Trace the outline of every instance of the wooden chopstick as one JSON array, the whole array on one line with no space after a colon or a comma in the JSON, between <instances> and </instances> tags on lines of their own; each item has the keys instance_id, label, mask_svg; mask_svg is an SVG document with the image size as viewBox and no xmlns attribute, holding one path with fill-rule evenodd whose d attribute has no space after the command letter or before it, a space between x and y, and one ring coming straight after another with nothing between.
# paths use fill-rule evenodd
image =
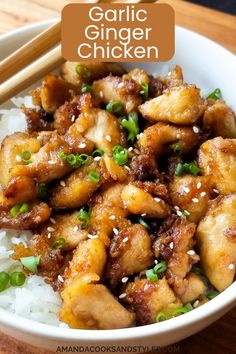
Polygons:
<instances>
[{"instance_id":1,"label":"wooden chopstick","mask_svg":"<svg viewBox=\"0 0 236 354\"><path fill-rule=\"evenodd\" d=\"M7 58L0 64L0 68L3 73L1 76L1 81L8 79L1 85L0 104L1 104L25 89L40 79L45 75L54 70L66 60L61 55L61 46L59 45L39 58L40 55L60 41L60 22L58 22L29 42ZM112 2L128 3L155 2L152 0L117 0ZM105 0L94 0L93 3L103 2ZM36 60L32 63L35 58Z\"/></svg>"},{"instance_id":2,"label":"wooden chopstick","mask_svg":"<svg viewBox=\"0 0 236 354\"><path fill-rule=\"evenodd\" d=\"M61 56L61 46L59 45L47 53L16 74L1 85L0 105L4 102L14 96L34 83L40 79L45 75L54 70L66 60Z\"/></svg>"},{"instance_id":3,"label":"wooden chopstick","mask_svg":"<svg viewBox=\"0 0 236 354\"><path fill-rule=\"evenodd\" d=\"M48 50L54 47L58 43L60 42L61 38L61 22L57 22L25 44L5 59L0 63L0 82L3 82L18 72L27 65L33 61Z\"/></svg>"}]
</instances>

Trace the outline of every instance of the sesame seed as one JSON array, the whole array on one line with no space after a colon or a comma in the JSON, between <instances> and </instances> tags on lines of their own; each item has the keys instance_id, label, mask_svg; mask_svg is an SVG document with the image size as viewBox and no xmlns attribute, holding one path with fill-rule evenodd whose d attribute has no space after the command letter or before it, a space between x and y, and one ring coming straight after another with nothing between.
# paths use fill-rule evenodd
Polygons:
<instances>
[{"instance_id":1,"label":"sesame seed","mask_svg":"<svg viewBox=\"0 0 236 354\"><path fill-rule=\"evenodd\" d=\"M128 150L129 152L133 151L133 147L129 147Z\"/></svg>"},{"instance_id":2,"label":"sesame seed","mask_svg":"<svg viewBox=\"0 0 236 354\"><path fill-rule=\"evenodd\" d=\"M196 308L199 304L199 300L197 300L193 303L193 307Z\"/></svg>"},{"instance_id":3,"label":"sesame seed","mask_svg":"<svg viewBox=\"0 0 236 354\"><path fill-rule=\"evenodd\" d=\"M201 187L201 182L198 182L197 185L197 189L200 189Z\"/></svg>"},{"instance_id":4,"label":"sesame seed","mask_svg":"<svg viewBox=\"0 0 236 354\"><path fill-rule=\"evenodd\" d=\"M142 132L141 134L140 132L139 137L142 138L144 134Z\"/></svg>"},{"instance_id":5,"label":"sesame seed","mask_svg":"<svg viewBox=\"0 0 236 354\"><path fill-rule=\"evenodd\" d=\"M51 233L47 233L49 234L47 236L49 240L51 237Z\"/></svg>"},{"instance_id":6,"label":"sesame seed","mask_svg":"<svg viewBox=\"0 0 236 354\"><path fill-rule=\"evenodd\" d=\"M49 160L48 163L49 164L54 165L52 164L56 164L56 161L52 160Z\"/></svg>"},{"instance_id":7,"label":"sesame seed","mask_svg":"<svg viewBox=\"0 0 236 354\"><path fill-rule=\"evenodd\" d=\"M115 220L116 218L116 216L114 215L112 215L108 218L111 220Z\"/></svg>"},{"instance_id":8,"label":"sesame seed","mask_svg":"<svg viewBox=\"0 0 236 354\"><path fill-rule=\"evenodd\" d=\"M80 143L78 146L78 148L85 148L86 147L86 143Z\"/></svg>"},{"instance_id":9,"label":"sesame seed","mask_svg":"<svg viewBox=\"0 0 236 354\"><path fill-rule=\"evenodd\" d=\"M103 96L103 91L101 91L100 90L99 95L102 99L104 95Z\"/></svg>"},{"instance_id":10,"label":"sesame seed","mask_svg":"<svg viewBox=\"0 0 236 354\"><path fill-rule=\"evenodd\" d=\"M172 250L174 247L174 243L172 241L169 245L169 246Z\"/></svg>"},{"instance_id":11,"label":"sesame seed","mask_svg":"<svg viewBox=\"0 0 236 354\"><path fill-rule=\"evenodd\" d=\"M201 197L202 197L206 196L206 192L202 192L200 193Z\"/></svg>"},{"instance_id":12,"label":"sesame seed","mask_svg":"<svg viewBox=\"0 0 236 354\"><path fill-rule=\"evenodd\" d=\"M191 214L186 210L184 210L184 213L188 216Z\"/></svg>"},{"instance_id":13,"label":"sesame seed","mask_svg":"<svg viewBox=\"0 0 236 354\"><path fill-rule=\"evenodd\" d=\"M121 299L126 297L128 295L125 293L123 293L119 295L120 300Z\"/></svg>"},{"instance_id":14,"label":"sesame seed","mask_svg":"<svg viewBox=\"0 0 236 354\"><path fill-rule=\"evenodd\" d=\"M144 213L140 215L142 216L143 217L144 217L148 214Z\"/></svg>"},{"instance_id":15,"label":"sesame seed","mask_svg":"<svg viewBox=\"0 0 236 354\"><path fill-rule=\"evenodd\" d=\"M49 227L46 229L50 232L54 232L56 230L52 227Z\"/></svg>"},{"instance_id":16,"label":"sesame seed","mask_svg":"<svg viewBox=\"0 0 236 354\"><path fill-rule=\"evenodd\" d=\"M73 123L75 120L75 115L72 115L71 120Z\"/></svg>"},{"instance_id":17,"label":"sesame seed","mask_svg":"<svg viewBox=\"0 0 236 354\"><path fill-rule=\"evenodd\" d=\"M79 229L78 225L77 225L73 228L76 233Z\"/></svg>"},{"instance_id":18,"label":"sesame seed","mask_svg":"<svg viewBox=\"0 0 236 354\"><path fill-rule=\"evenodd\" d=\"M194 203L198 203L199 201L199 199L197 198L192 198L192 200Z\"/></svg>"},{"instance_id":19,"label":"sesame seed","mask_svg":"<svg viewBox=\"0 0 236 354\"><path fill-rule=\"evenodd\" d=\"M63 187L67 186L65 185L67 184L63 181L60 181L60 185Z\"/></svg>"},{"instance_id":20,"label":"sesame seed","mask_svg":"<svg viewBox=\"0 0 236 354\"><path fill-rule=\"evenodd\" d=\"M140 94L144 94L144 91L142 90L141 89Z\"/></svg>"},{"instance_id":21,"label":"sesame seed","mask_svg":"<svg viewBox=\"0 0 236 354\"><path fill-rule=\"evenodd\" d=\"M154 260L154 263L157 264L158 264L158 260Z\"/></svg>"},{"instance_id":22,"label":"sesame seed","mask_svg":"<svg viewBox=\"0 0 236 354\"><path fill-rule=\"evenodd\" d=\"M189 193L190 189L189 187L185 187L183 188L184 192Z\"/></svg>"},{"instance_id":23,"label":"sesame seed","mask_svg":"<svg viewBox=\"0 0 236 354\"><path fill-rule=\"evenodd\" d=\"M20 162L21 160L21 159L20 155L16 155L16 159L15 157L16 161Z\"/></svg>"},{"instance_id":24,"label":"sesame seed","mask_svg":"<svg viewBox=\"0 0 236 354\"><path fill-rule=\"evenodd\" d=\"M119 231L117 230L119 229L113 228L113 231L115 235L118 235Z\"/></svg>"},{"instance_id":25,"label":"sesame seed","mask_svg":"<svg viewBox=\"0 0 236 354\"><path fill-rule=\"evenodd\" d=\"M121 280L122 283L126 283L128 281L128 277L123 277Z\"/></svg>"},{"instance_id":26,"label":"sesame seed","mask_svg":"<svg viewBox=\"0 0 236 354\"><path fill-rule=\"evenodd\" d=\"M122 242L125 243L128 241L128 237L124 238Z\"/></svg>"},{"instance_id":27,"label":"sesame seed","mask_svg":"<svg viewBox=\"0 0 236 354\"><path fill-rule=\"evenodd\" d=\"M106 135L105 139L109 142L111 142L111 136L110 135Z\"/></svg>"},{"instance_id":28,"label":"sesame seed","mask_svg":"<svg viewBox=\"0 0 236 354\"><path fill-rule=\"evenodd\" d=\"M101 156L96 156L94 159L94 161L100 161L101 160Z\"/></svg>"},{"instance_id":29,"label":"sesame seed","mask_svg":"<svg viewBox=\"0 0 236 354\"><path fill-rule=\"evenodd\" d=\"M229 264L228 268L231 270L234 269L234 264L230 263L232 264Z\"/></svg>"},{"instance_id":30,"label":"sesame seed","mask_svg":"<svg viewBox=\"0 0 236 354\"><path fill-rule=\"evenodd\" d=\"M153 199L157 202L160 202L161 200L161 199L157 197Z\"/></svg>"},{"instance_id":31,"label":"sesame seed","mask_svg":"<svg viewBox=\"0 0 236 354\"><path fill-rule=\"evenodd\" d=\"M51 223L56 224L56 220L54 218L50 218Z\"/></svg>"},{"instance_id":32,"label":"sesame seed","mask_svg":"<svg viewBox=\"0 0 236 354\"><path fill-rule=\"evenodd\" d=\"M191 256L195 255L195 251L194 250L190 250L186 253Z\"/></svg>"},{"instance_id":33,"label":"sesame seed","mask_svg":"<svg viewBox=\"0 0 236 354\"><path fill-rule=\"evenodd\" d=\"M124 168L128 171L130 171L130 168L129 167L125 165Z\"/></svg>"},{"instance_id":34,"label":"sesame seed","mask_svg":"<svg viewBox=\"0 0 236 354\"><path fill-rule=\"evenodd\" d=\"M120 82L117 86L119 88L123 88L124 86L124 82Z\"/></svg>"},{"instance_id":35,"label":"sesame seed","mask_svg":"<svg viewBox=\"0 0 236 354\"><path fill-rule=\"evenodd\" d=\"M177 210L176 213L178 216L182 216L182 212L179 210Z\"/></svg>"},{"instance_id":36,"label":"sesame seed","mask_svg":"<svg viewBox=\"0 0 236 354\"><path fill-rule=\"evenodd\" d=\"M175 211L176 210L177 210L181 209L177 206L174 206Z\"/></svg>"},{"instance_id":37,"label":"sesame seed","mask_svg":"<svg viewBox=\"0 0 236 354\"><path fill-rule=\"evenodd\" d=\"M199 133L199 129L200 130L197 126L193 126L193 132L195 133Z\"/></svg>"},{"instance_id":38,"label":"sesame seed","mask_svg":"<svg viewBox=\"0 0 236 354\"><path fill-rule=\"evenodd\" d=\"M217 189L213 189L214 192L218 194L219 194L219 191Z\"/></svg>"},{"instance_id":39,"label":"sesame seed","mask_svg":"<svg viewBox=\"0 0 236 354\"><path fill-rule=\"evenodd\" d=\"M96 235L88 234L88 238L91 239L95 239L99 237Z\"/></svg>"},{"instance_id":40,"label":"sesame seed","mask_svg":"<svg viewBox=\"0 0 236 354\"><path fill-rule=\"evenodd\" d=\"M182 138L181 137L181 134L177 134L176 137L178 139Z\"/></svg>"},{"instance_id":41,"label":"sesame seed","mask_svg":"<svg viewBox=\"0 0 236 354\"><path fill-rule=\"evenodd\" d=\"M64 280L61 275L58 275L58 281L62 282L63 284Z\"/></svg>"}]
</instances>

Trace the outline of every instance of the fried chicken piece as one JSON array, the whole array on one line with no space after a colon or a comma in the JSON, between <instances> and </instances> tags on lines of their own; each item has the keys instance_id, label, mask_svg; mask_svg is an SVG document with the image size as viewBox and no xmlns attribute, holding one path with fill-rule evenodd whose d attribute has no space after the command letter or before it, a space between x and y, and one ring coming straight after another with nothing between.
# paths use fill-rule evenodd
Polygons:
<instances>
[{"instance_id":1,"label":"fried chicken piece","mask_svg":"<svg viewBox=\"0 0 236 354\"><path fill-rule=\"evenodd\" d=\"M85 112L82 112L76 121L75 124L77 131L81 134L87 139L93 142L97 148L101 149L108 154L112 154L112 150L113 146L122 144L122 134L120 126L115 116L107 111L101 109L95 108Z\"/></svg>"},{"instance_id":2,"label":"fried chicken piece","mask_svg":"<svg viewBox=\"0 0 236 354\"><path fill-rule=\"evenodd\" d=\"M213 286L218 290L222 291L226 288L233 282L235 274L236 258L236 194L231 194L233 195L220 196L212 201L208 210L204 218L200 222L198 226L196 235L197 237L197 242L200 252L201 264L204 272Z\"/></svg>"},{"instance_id":3,"label":"fried chicken piece","mask_svg":"<svg viewBox=\"0 0 236 354\"><path fill-rule=\"evenodd\" d=\"M66 251L74 249L78 245L80 241L86 239L89 233L83 228L83 223L78 218L78 212L74 211L73 213L69 213L61 215L59 214L53 214L51 219L43 225L43 227L38 231L46 237L50 234L50 238L52 242L59 238L63 238L65 240L65 244L63 245L62 249Z\"/></svg>"},{"instance_id":4,"label":"fried chicken piece","mask_svg":"<svg viewBox=\"0 0 236 354\"><path fill-rule=\"evenodd\" d=\"M25 167L24 162L21 162L22 153L25 151L29 151L32 153L36 153L40 150L41 146L40 141L26 133L19 132L8 136L4 139L1 146L0 155L0 164L1 170L0 179L0 183L4 188L8 184L9 180L13 177L12 170L16 165L21 164L23 169Z\"/></svg>"},{"instance_id":5,"label":"fried chicken piece","mask_svg":"<svg viewBox=\"0 0 236 354\"><path fill-rule=\"evenodd\" d=\"M52 188L52 194L50 200L50 205L54 208L58 209L73 208L77 208L82 206L87 203L90 198L95 191L99 188L103 181L102 170L100 167L100 165L95 162L92 162L77 169L64 179L65 186L60 184L59 184ZM99 178L97 182L92 180L89 175L90 173L94 173L98 174Z\"/></svg>"},{"instance_id":6,"label":"fried chicken piece","mask_svg":"<svg viewBox=\"0 0 236 354\"><path fill-rule=\"evenodd\" d=\"M127 180L129 173L125 167L119 165L109 156L105 155L103 159L104 163L104 167L111 178L115 181L123 182L126 180Z\"/></svg>"},{"instance_id":7,"label":"fried chicken piece","mask_svg":"<svg viewBox=\"0 0 236 354\"><path fill-rule=\"evenodd\" d=\"M54 129L53 118L52 114L47 113L42 110L37 110L33 108L29 108L22 106L22 110L26 117L27 127L27 129L28 133L32 133L42 131L42 130L46 131L50 131Z\"/></svg>"},{"instance_id":8,"label":"fried chicken piece","mask_svg":"<svg viewBox=\"0 0 236 354\"><path fill-rule=\"evenodd\" d=\"M138 84L141 85L145 84L149 84L150 80L150 77L146 71L142 69L138 68L131 69L128 73L123 75L122 78L126 80L132 79L134 81Z\"/></svg>"},{"instance_id":9,"label":"fried chicken piece","mask_svg":"<svg viewBox=\"0 0 236 354\"><path fill-rule=\"evenodd\" d=\"M186 175L182 177L176 177L175 175L169 185L170 195L173 205L179 207L181 211L185 211L189 212L188 219L196 223L204 216L208 208L208 203L210 198L210 194L212 189L210 177L206 176L200 176Z\"/></svg>"},{"instance_id":10,"label":"fried chicken piece","mask_svg":"<svg viewBox=\"0 0 236 354\"><path fill-rule=\"evenodd\" d=\"M198 152L198 163L201 169L202 174L206 176L210 176L213 186L222 194L230 194L236 192L236 140L232 139L224 139L221 137L217 137L207 141L202 144Z\"/></svg>"},{"instance_id":11,"label":"fried chicken piece","mask_svg":"<svg viewBox=\"0 0 236 354\"><path fill-rule=\"evenodd\" d=\"M64 287L67 287L70 282L75 278L77 274L82 273L94 273L100 277L103 273L104 269L107 259L106 249L104 243L97 238L93 239L82 240L78 244L68 268L65 271L65 280Z\"/></svg>"},{"instance_id":12,"label":"fried chicken piece","mask_svg":"<svg viewBox=\"0 0 236 354\"><path fill-rule=\"evenodd\" d=\"M153 254L151 246L151 239L147 231L142 225L138 224L132 225L128 220L126 224L119 228L119 233L113 237L110 247L109 251L108 262L106 270L106 274L107 278L109 278L112 285L116 285L120 281L122 277L135 273L141 272L153 264Z\"/></svg>"},{"instance_id":13,"label":"fried chicken piece","mask_svg":"<svg viewBox=\"0 0 236 354\"><path fill-rule=\"evenodd\" d=\"M37 194L35 181L31 178L26 176L17 176L19 177L12 178L7 185L7 186L0 191L0 210L4 210L7 211L12 207L17 204L19 204L32 201L37 198Z\"/></svg>"},{"instance_id":14,"label":"fried chicken piece","mask_svg":"<svg viewBox=\"0 0 236 354\"><path fill-rule=\"evenodd\" d=\"M210 131L211 135L216 136L220 136L224 138L236 138L236 118L233 112L229 106L227 106L225 102L220 100L208 100L208 104L207 108L204 113L203 118L203 128L208 131Z\"/></svg>"},{"instance_id":15,"label":"fried chicken piece","mask_svg":"<svg viewBox=\"0 0 236 354\"><path fill-rule=\"evenodd\" d=\"M173 87L164 91L164 93L160 96L150 100L139 106L139 110L143 117L148 120L154 122L168 122L173 123L179 125L189 125L194 124L197 120L203 113L206 105L204 100L200 97L200 91L197 87L188 85L185 85L177 87Z\"/></svg>"},{"instance_id":16,"label":"fried chicken piece","mask_svg":"<svg viewBox=\"0 0 236 354\"><path fill-rule=\"evenodd\" d=\"M133 184L129 184L122 189L121 197L123 202L126 208L133 214L146 214L147 217L156 218L166 218L170 213L170 209L169 205L159 198L152 197L152 195L146 192L142 189L137 187Z\"/></svg>"},{"instance_id":17,"label":"fried chicken piece","mask_svg":"<svg viewBox=\"0 0 236 354\"><path fill-rule=\"evenodd\" d=\"M183 153L189 152L196 146L199 141L199 133L194 133L192 127L178 127L170 124L162 123L157 123L144 130L143 134L141 136L138 141L139 147L142 153L147 151L151 154L158 156L163 153L168 152L175 143L179 144Z\"/></svg>"},{"instance_id":18,"label":"fried chicken piece","mask_svg":"<svg viewBox=\"0 0 236 354\"><path fill-rule=\"evenodd\" d=\"M97 107L98 105L98 101L93 98L90 93L86 93L84 94L75 96L71 100L67 101L57 109L54 115L54 126L60 135L64 135L72 124L73 124L78 117L82 110L83 111L87 111L93 107Z\"/></svg>"},{"instance_id":19,"label":"fried chicken piece","mask_svg":"<svg viewBox=\"0 0 236 354\"><path fill-rule=\"evenodd\" d=\"M166 87L169 88L182 86L184 82L183 78L183 74L182 69L180 66L176 65L166 76L162 78L162 80Z\"/></svg>"},{"instance_id":20,"label":"fried chicken piece","mask_svg":"<svg viewBox=\"0 0 236 354\"><path fill-rule=\"evenodd\" d=\"M130 164L131 172L134 175L135 179L142 180L144 180L156 178L160 175L159 174L157 167L157 162L155 156L149 152L146 152L148 151L136 154L133 156Z\"/></svg>"},{"instance_id":21,"label":"fried chicken piece","mask_svg":"<svg viewBox=\"0 0 236 354\"><path fill-rule=\"evenodd\" d=\"M109 245L109 239L113 232L113 228L116 228L118 225L118 221L123 219L127 217L129 213L125 208L123 203L121 199L121 193L125 185L126 184L116 183L104 190L101 194L97 196L96 201L92 206L92 210L90 218L89 231L97 233L100 239L104 240L105 244Z\"/></svg>"},{"instance_id":22,"label":"fried chicken piece","mask_svg":"<svg viewBox=\"0 0 236 354\"><path fill-rule=\"evenodd\" d=\"M61 295L64 301L63 306L60 312L60 319L71 327L73 328L90 329L110 329L130 327L134 322L135 315L124 308L104 285L96 283L99 281L99 276L93 273L87 273L85 274L80 274L75 278L69 286L64 289Z\"/></svg>"},{"instance_id":23,"label":"fried chicken piece","mask_svg":"<svg viewBox=\"0 0 236 354\"><path fill-rule=\"evenodd\" d=\"M100 62L102 63L86 62L72 62L66 61L61 67L61 74L64 80L74 85L79 88L80 88L83 82L89 84L96 80L106 76L110 74L110 73L114 75L121 76L125 72L123 68L119 64L115 63L106 63ZM76 69L77 66L77 71Z\"/></svg>"},{"instance_id":24,"label":"fried chicken piece","mask_svg":"<svg viewBox=\"0 0 236 354\"><path fill-rule=\"evenodd\" d=\"M137 323L139 325L145 325L150 324L156 322L155 320L158 313L162 311L166 313L171 313L177 307L181 306L181 302L177 299L174 293L169 286L165 278L163 278L157 281L151 281L147 279L137 279L133 282L129 283L125 291L127 295L125 299L129 304L132 310L136 313Z\"/></svg>"},{"instance_id":25,"label":"fried chicken piece","mask_svg":"<svg viewBox=\"0 0 236 354\"><path fill-rule=\"evenodd\" d=\"M107 104L113 100L117 100L122 102L122 108L119 114L127 114L134 111L138 111L138 107L142 101L140 94L141 86L131 79L124 79L117 76L107 76L107 77L97 81L93 82L94 95L99 98L100 98L102 103Z\"/></svg>"},{"instance_id":26,"label":"fried chicken piece","mask_svg":"<svg viewBox=\"0 0 236 354\"><path fill-rule=\"evenodd\" d=\"M184 218L179 218L171 217L164 222L159 232L158 238L156 240L153 245L154 253L156 258L160 258L167 262L167 266L168 266L166 274L168 282L173 288L175 292L178 296L182 296L186 290L187 284L185 277L190 270L193 264L197 262L199 258L192 249L195 243L194 239L193 239L196 228L195 224L188 221ZM190 255L188 252L191 250Z\"/></svg>"},{"instance_id":27,"label":"fried chicken piece","mask_svg":"<svg viewBox=\"0 0 236 354\"><path fill-rule=\"evenodd\" d=\"M38 105L40 100L40 104L45 112L49 113L54 114L57 108L62 105L65 101L71 98L75 93L75 87L69 83L65 81L54 75L50 74L44 78L42 85L38 90L38 98L37 102L33 102Z\"/></svg>"},{"instance_id":28,"label":"fried chicken piece","mask_svg":"<svg viewBox=\"0 0 236 354\"><path fill-rule=\"evenodd\" d=\"M60 158L60 152L63 151L66 153L71 153L68 145L61 136L60 136L55 132L50 133L50 139L45 145L41 147L39 151L34 154L32 154L31 158L32 162L28 164L24 165L17 165L11 169L11 174L17 176L23 175L35 178L38 182L43 183L48 183L55 179L59 179L69 173L72 169L68 163ZM32 149L33 148L29 147L29 152L33 153Z\"/></svg>"},{"instance_id":29,"label":"fried chicken piece","mask_svg":"<svg viewBox=\"0 0 236 354\"><path fill-rule=\"evenodd\" d=\"M207 289L207 287L203 280L202 281L201 277L194 273L191 272L187 275L186 280L188 281L185 292L184 293L181 297L181 300L183 304L185 304L191 302L195 300L204 293Z\"/></svg>"},{"instance_id":30,"label":"fried chicken piece","mask_svg":"<svg viewBox=\"0 0 236 354\"><path fill-rule=\"evenodd\" d=\"M21 213L13 217L9 212L3 211L0 212L0 228L4 228L22 230L28 230L36 228L47 220L48 220L51 214L51 210L47 204L42 202L40 203L31 204L29 212Z\"/></svg>"}]
</instances>

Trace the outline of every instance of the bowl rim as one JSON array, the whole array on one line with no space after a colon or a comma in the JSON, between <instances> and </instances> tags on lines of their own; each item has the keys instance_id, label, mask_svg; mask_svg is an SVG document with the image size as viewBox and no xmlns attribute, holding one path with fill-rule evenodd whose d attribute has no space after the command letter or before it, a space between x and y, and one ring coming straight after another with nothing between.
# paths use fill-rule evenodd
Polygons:
<instances>
[{"instance_id":1,"label":"bowl rim","mask_svg":"<svg viewBox=\"0 0 236 354\"><path fill-rule=\"evenodd\" d=\"M62 340L79 341L83 342L88 340L94 342L105 341L105 342L121 340L135 340L141 337L143 338L167 332L170 334L180 328L184 329L191 325L201 322L214 315L216 318L221 316L226 306L228 309L232 308L236 302L236 281L215 298L192 311L178 317L167 320L163 322L137 327L119 329L103 330L95 330L73 329L61 327L45 324L16 315L0 307L0 321L1 327L7 326L19 331L23 331L36 336ZM0 36L1 41L16 36L23 35L34 29L43 29L55 23L57 18L31 24L9 32ZM208 38L202 35L182 27L176 26L176 30L186 32L193 36L198 37L209 45L213 46L224 52L228 60L232 60L232 64L236 64L235 55L227 49Z\"/></svg>"}]
</instances>

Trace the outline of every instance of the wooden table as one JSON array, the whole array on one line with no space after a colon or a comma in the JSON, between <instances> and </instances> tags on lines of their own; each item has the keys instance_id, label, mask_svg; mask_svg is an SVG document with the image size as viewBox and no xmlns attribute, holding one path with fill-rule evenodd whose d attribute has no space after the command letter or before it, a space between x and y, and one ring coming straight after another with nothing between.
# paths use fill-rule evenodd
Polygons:
<instances>
[{"instance_id":1,"label":"wooden table","mask_svg":"<svg viewBox=\"0 0 236 354\"><path fill-rule=\"evenodd\" d=\"M212 39L218 42L236 54L236 17L226 14L221 13L182 1L178 0L164 0L160 2L165 2L170 4L174 7L176 15L176 23L182 26L193 30L207 36ZM186 354L208 354L211 352L215 354L231 354L235 353L236 343L236 307L222 318L206 329L197 334L186 339L177 344L177 349L180 349L175 353ZM0 0L0 34L33 22L49 19L58 16L61 9L64 5L73 1L65 0ZM0 332L0 353L15 354L49 354L49 352L32 347L8 337ZM163 350L160 354L168 352Z\"/></svg>"}]
</instances>

